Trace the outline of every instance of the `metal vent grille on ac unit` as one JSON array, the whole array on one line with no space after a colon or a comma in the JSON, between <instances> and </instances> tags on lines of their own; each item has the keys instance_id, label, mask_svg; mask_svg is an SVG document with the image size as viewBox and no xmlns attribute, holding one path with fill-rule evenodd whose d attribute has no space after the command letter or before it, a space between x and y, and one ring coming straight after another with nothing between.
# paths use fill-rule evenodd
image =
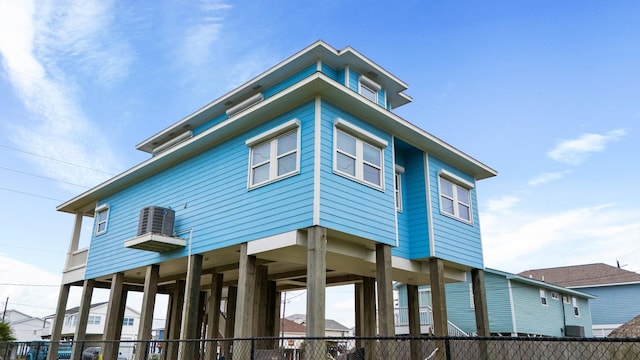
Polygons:
<instances>
[{"instance_id":1,"label":"metal vent grille on ac unit","mask_svg":"<svg viewBox=\"0 0 640 360\"><path fill-rule=\"evenodd\" d=\"M165 208L152 206L141 209L140 214L138 228L138 236L149 233L163 234L169 236L173 235L173 229L175 216L175 212L173 210Z\"/></svg>"}]
</instances>

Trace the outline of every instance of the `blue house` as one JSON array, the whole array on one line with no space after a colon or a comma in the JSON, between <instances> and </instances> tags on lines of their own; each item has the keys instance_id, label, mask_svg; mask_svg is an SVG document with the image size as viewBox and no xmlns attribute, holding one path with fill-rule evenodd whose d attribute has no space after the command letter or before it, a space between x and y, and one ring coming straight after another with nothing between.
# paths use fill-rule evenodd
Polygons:
<instances>
[{"instance_id":1,"label":"blue house","mask_svg":"<svg viewBox=\"0 0 640 360\"><path fill-rule=\"evenodd\" d=\"M415 287L431 283L432 289L444 289L445 282L465 281L469 271L474 275L478 318L486 318L483 283L483 262L475 181L496 176L496 171L392 112L413 100L405 92L407 84L351 47L338 50L319 40L242 85L138 144L136 148L149 154L149 159L57 207L76 217L58 308L62 317L70 286L83 286L82 316L86 310L94 287L109 287L111 295L104 340L117 339L121 304L128 291L144 292L139 339L150 339L155 294L168 293L171 307L167 314L166 339L269 336L278 334L280 293L289 289L307 289L307 336L324 335L325 286L354 283L356 291L356 335L394 335L392 281ZM446 304L444 291L435 292L436 333L446 334ZM84 217L94 218L93 235L88 249L77 248ZM411 307L413 316L418 316L417 292ZM206 311L207 331L202 331L202 308ZM227 305L224 317L218 312L221 302ZM84 335L79 324L78 340Z\"/></svg>"},{"instance_id":2,"label":"blue house","mask_svg":"<svg viewBox=\"0 0 640 360\"><path fill-rule=\"evenodd\" d=\"M562 286L589 294L594 295L596 298L590 302L593 323L592 327L594 336L599 337L605 337L613 330L633 319L640 314L640 274L602 263L588 264L530 270L522 272L521 275Z\"/></svg>"},{"instance_id":3,"label":"blue house","mask_svg":"<svg viewBox=\"0 0 640 360\"><path fill-rule=\"evenodd\" d=\"M490 332L492 335L505 336L588 337L594 336L591 330L591 314L589 301L596 297L578 291L502 271L485 268L485 282ZM460 335L456 330L465 335L475 333L476 325L472 285L470 281L446 284L445 287L450 333ZM407 294L406 285L398 283L398 307L396 311L396 333L406 333L408 328L407 313ZM428 334L431 330L431 304L430 287L419 287L421 314L421 331Z\"/></svg>"}]
</instances>

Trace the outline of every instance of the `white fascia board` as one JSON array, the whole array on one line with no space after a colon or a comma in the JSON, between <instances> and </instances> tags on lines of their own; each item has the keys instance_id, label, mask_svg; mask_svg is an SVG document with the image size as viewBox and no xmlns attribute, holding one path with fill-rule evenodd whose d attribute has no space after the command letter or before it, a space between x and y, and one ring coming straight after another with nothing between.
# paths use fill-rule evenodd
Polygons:
<instances>
[{"instance_id":1,"label":"white fascia board","mask_svg":"<svg viewBox=\"0 0 640 360\"><path fill-rule=\"evenodd\" d=\"M399 134L398 138L428 152L430 148L436 147L463 160L484 174L484 178L497 175L494 170L384 108L365 99L355 92L322 73L316 73L253 106L250 111L240 113L217 124L197 135L188 139L165 151L143 162L59 205L56 209L60 211L75 213L79 211L90 211L92 215L96 205L96 201L140 180L185 159L203 149L212 147L219 141L242 130L247 125L255 126L256 121L264 120L264 113L268 111L273 104L279 104L283 106L285 102L311 100L319 93L321 97L334 95L359 105L370 114L389 122L386 126L388 131L394 134ZM420 146L421 142L426 142L428 146ZM380 123L373 123L380 128Z\"/></svg>"},{"instance_id":2,"label":"white fascia board","mask_svg":"<svg viewBox=\"0 0 640 360\"><path fill-rule=\"evenodd\" d=\"M254 86L288 65L306 56L320 57L324 54L331 53L337 56L339 55L338 51L323 41L319 40L263 72L231 91L204 106L177 122L136 145L136 149L149 152L145 149L152 147L151 144L170 132L175 132L185 128L185 125L192 120L206 114L205 118L215 114L210 114L211 110L217 107L220 113L225 112L224 103L230 99L239 96L240 94L250 92ZM265 84L266 87L272 84Z\"/></svg>"}]
</instances>

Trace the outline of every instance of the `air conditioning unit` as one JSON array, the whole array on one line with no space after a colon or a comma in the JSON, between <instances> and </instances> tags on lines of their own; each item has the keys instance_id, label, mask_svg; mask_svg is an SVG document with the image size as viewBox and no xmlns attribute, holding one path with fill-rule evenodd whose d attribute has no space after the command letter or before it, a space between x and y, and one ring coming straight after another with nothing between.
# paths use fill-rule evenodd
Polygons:
<instances>
[{"instance_id":1,"label":"air conditioning unit","mask_svg":"<svg viewBox=\"0 0 640 360\"><path fill-rule=\"evenodd\" d=\"M585 337L584 327L582 326L577 326L573 325L573 326L569 325L565 326L565 336L568 337Z\"/></svg>"},{"instance_id":2,"label":"air conditioning unit","mask_svg":"<svg viewBox=\"0 0 640 360\"><path fill-rule=\"evenodd\" d=\"M150 206L141 209L140 214L138 228L138 236L150 233L154 233L169 236L173 236L173 231L175 215L175 212L171 209L154 206Z\"/></svg>"}]
</instances>

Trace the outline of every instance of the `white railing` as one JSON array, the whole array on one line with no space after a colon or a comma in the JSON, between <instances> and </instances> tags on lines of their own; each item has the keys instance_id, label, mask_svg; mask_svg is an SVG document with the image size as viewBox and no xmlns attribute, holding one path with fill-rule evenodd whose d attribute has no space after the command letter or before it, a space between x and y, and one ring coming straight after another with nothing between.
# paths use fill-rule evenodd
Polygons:
<instances>
[{"instance_id":1,"label":"white railing","mask_svg":"<svg viewBox=\"0 0 640 360\"><path fill-rule=\"evenodd\" d=\"M399 307L394 309L395 327L408 327L409 321L408 308L404 307ZM428 306L423 306L419 308L420 322L421 327L425 326L429 328L433 327L433 317L432 308ZM448 332L449 336L469 336L468 334L454 324L448 320Z\"/></svg>"}]
</instances>

